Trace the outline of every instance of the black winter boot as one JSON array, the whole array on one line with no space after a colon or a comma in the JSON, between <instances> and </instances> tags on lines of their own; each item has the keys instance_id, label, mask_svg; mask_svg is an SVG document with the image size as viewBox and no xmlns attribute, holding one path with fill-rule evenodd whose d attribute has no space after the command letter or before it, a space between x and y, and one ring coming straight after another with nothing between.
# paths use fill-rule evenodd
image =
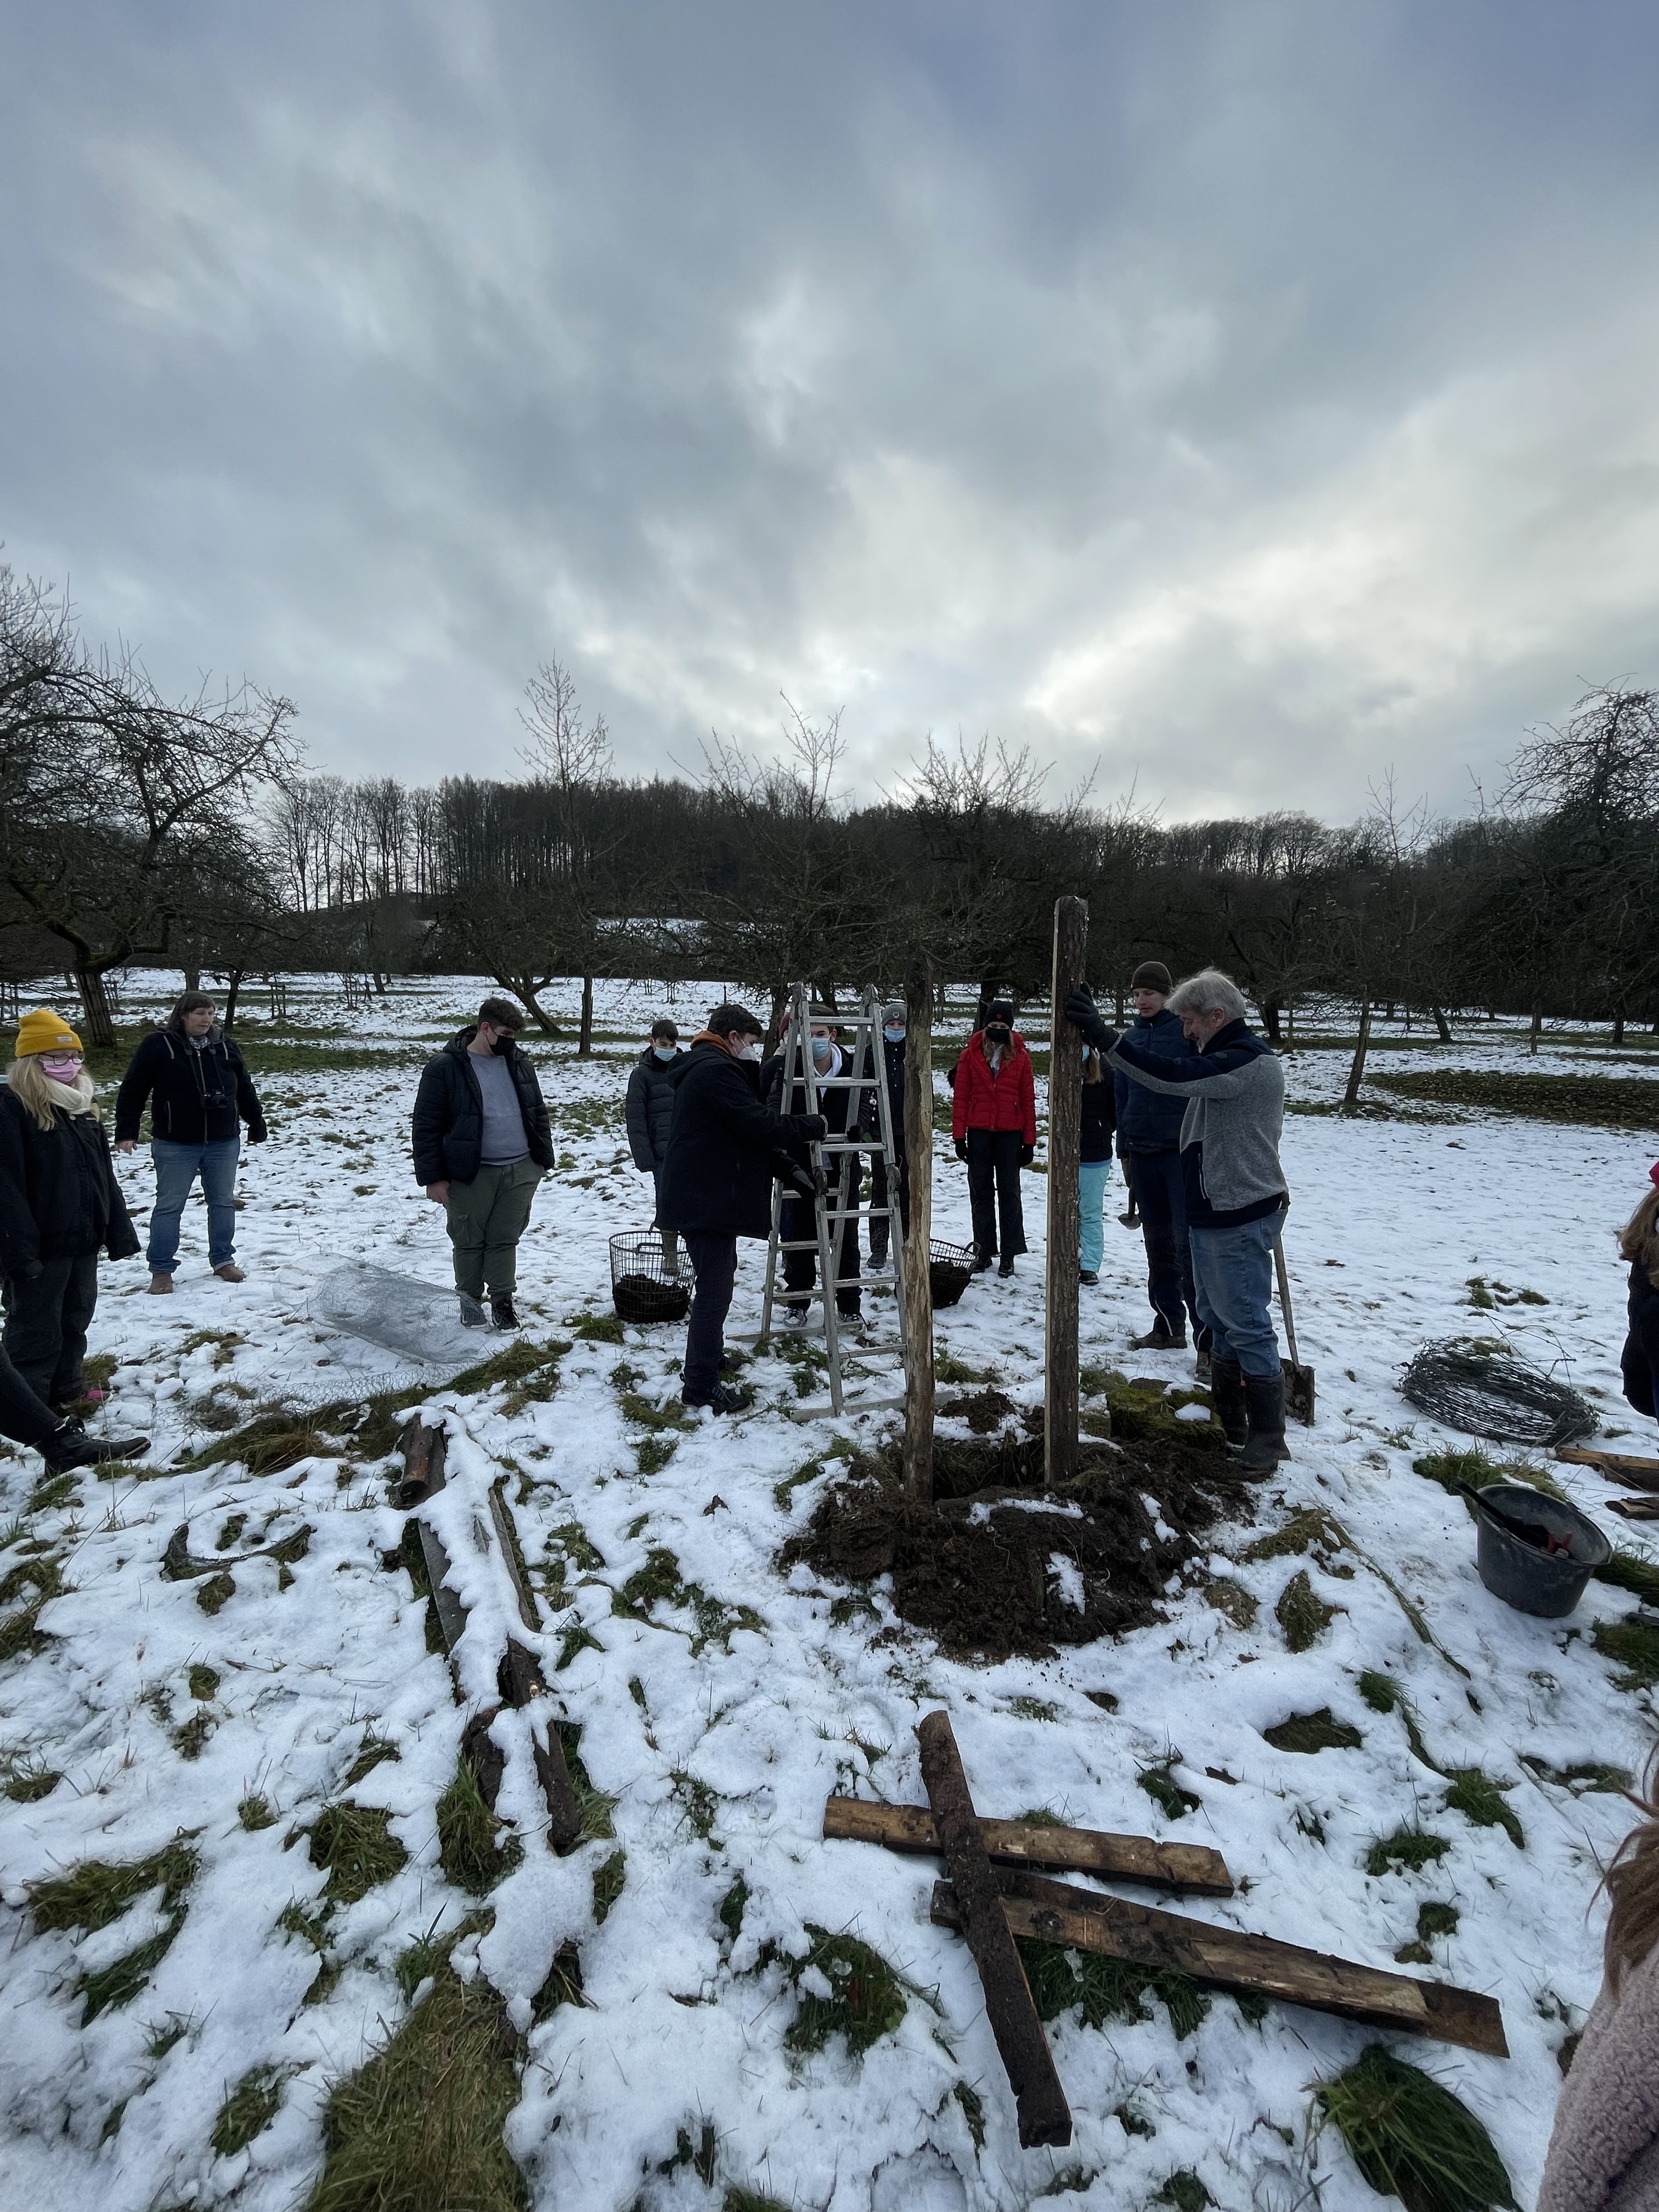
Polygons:
<instances>
[{"instance_id":1,"label":"black winter boot","mask_svg":"<svg viewBox=\"0 0 1659 2212\"><path fill-rule=\"evenodd\" d=\"M1168 1350L1185 1348L1187 1341L1184 1323L1179 1330L1172 1330L1165 1318L1161 1315L1156 1318L1152 1328L1145 1334L1129 1339L1130 1349Z\"/></svg>"},{"instance_id":2,"label":"black winter boot","mask_svg":"<svg viewBox=\"0 0 1659 2212\"><path fill-rule=\"evenodd\" d=\"M1243 1386L1248 1419L1249 1437L1240 1462L1244 1472L1252 1474L1271 1474L1289 1455L1285 1435L1285 1393L1282 1370L1269 1376L1245 1376Z\"/></svg>"},{"instance_id":3,"label":"black winter boot","mask_svg":"<svg viewBox=\"0 0 1659 2212\"><path fill-rule=\"evenodd\" d=\"M498 1291L491 1293L490 1306L491 1323L497 1331L518 1331L523 1326L517 1316L512 1291Z\"/></svg>"},{"instance_id":4,"label":"black winter boot","mask_svg":"<svg viewBox=\"0 0 1659 2212\"><path fill-rule=\"evenodd\" d=\"M1209 1382L1213 1407L1228 1445L1237 1451L1244 1449L1249 1433L1247 1405L1245 1378L1238 1364L1212 1358Z\"/></svg>"},{"instance_id":5,"label":"black winter boot","mask_svg":"<svg viewBox=\"0 0 1659 2212\"><path fill-rule=\"evenodd\" d=\"M65 1421L38 1445L49 1470L56 1474L106 1462L139 1458L150 1448L148 1437L89 1437L77 1422Z\"/></svg>"}]
</instances>

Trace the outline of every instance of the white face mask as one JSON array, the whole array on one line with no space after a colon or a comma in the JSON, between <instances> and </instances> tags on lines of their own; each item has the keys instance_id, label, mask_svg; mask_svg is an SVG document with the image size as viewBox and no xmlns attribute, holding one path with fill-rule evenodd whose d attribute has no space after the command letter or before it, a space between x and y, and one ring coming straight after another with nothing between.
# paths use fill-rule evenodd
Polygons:
<instances>
[{"instance_id":1,"label":"white face mask","mask_svg":"<svg viewBox=\"0 0 1659 2212\"><path fill-rule=\"evenodd\" d=\"M657 1045L653 1048L655 1055L660 1061L666 1062L671 1061L678 1056L678 1048L673 1046Z\"/></svg>"},{"instance_id":2,"label":"white face mask","mask_svg":"<svg viewBox=\"0 0 1659 2212\"><path fill-rule=\"evenodd\" d=\"M737 1057L743 1060L758 1063L763 1060L763 1048L759 1040L752 1040L738 1049Z\"/></svg>"}]
</instances>

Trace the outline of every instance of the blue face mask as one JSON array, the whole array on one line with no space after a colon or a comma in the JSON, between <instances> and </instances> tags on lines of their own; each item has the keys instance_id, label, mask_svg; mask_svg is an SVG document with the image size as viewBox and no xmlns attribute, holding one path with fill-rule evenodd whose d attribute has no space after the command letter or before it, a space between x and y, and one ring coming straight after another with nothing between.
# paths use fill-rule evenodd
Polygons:
<instances>
[{"instance_id":1,"label":"blue face mask","mask_svg":"<svg viewBox=\"0 0 1659 2212\"><path fill-rule=\"evenodd\" d=\"M884 1029L884 1036L887 1042L896 1043L904 1042L907 1033L904 1029L888 1026Z\"/></svg>"},{"instance_id":2,"label":"blue face mask","mask_svg":"<svg viewBox=\"0 0 1659 2212\"><path fill-rule=\"evenodd\" d=\"M814 1036L811 1040L811 1047L814 1061L819 1063L827 1063L831 1056L833 1041L829 1038Z\"/></svg>"},{"instance_id":3,"label":"blue face mask","mask_svg":"<svg viewBox=\"0 0 1659 2212\"><path fill-rule=\"evenodd\" d=\"M674 1046L656 1045L653 1048L655 1056L660 1062L670 1062L678 1056L678 1048Z\"/></svg>"}]
</instances>

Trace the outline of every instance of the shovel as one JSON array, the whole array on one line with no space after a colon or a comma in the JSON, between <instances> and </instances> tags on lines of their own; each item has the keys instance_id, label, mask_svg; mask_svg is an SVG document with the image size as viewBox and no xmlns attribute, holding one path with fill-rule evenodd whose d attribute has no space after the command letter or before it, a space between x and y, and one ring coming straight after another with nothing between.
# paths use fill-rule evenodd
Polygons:
<instances>
[{"instance_id":1,"label":"shovel","mask_svg":"<svg viewBox=\"0 0 1659 2212\"><path fill-rule=\"evenodd\" d=\"M1284 1375L1286 1413L1304 1425L1314 1425L1316 1415L1316 1381L1314 1369L1299 1363L1291 1302L1281 1239L1274 1243L1274 1258L1279 1294L1291 1358L1281 1362Z\"/></svg>"}]
</instances>

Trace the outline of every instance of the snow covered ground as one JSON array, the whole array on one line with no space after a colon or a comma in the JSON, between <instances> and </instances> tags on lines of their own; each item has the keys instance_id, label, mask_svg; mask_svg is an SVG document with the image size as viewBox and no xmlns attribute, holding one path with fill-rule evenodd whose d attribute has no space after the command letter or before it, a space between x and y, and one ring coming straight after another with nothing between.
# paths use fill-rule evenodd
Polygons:
<instances>
[{"instance_id":1,"label":"snow covered ground","mask_svg":"<svg viewBox=\"0 0 1659 2212\"><path fill-rule=\"evenodd\" d=\"M533 1797L503 1795L529 1849L493 1893L494 1929L455 1953L510 1998L521 2027L562 1944L579 1946L585 1998L533 2025L508 2140L537 2207L720 2206L730 2190L836 2211L1145 2203L1185 2170L1224 2208L1375 2203L1337 2138L1315 2133L1309 2090L1375 2039L1359 2027L1283 2007L1255 2025L1223 1996L1184 2038L1155 2002L1141 2021L1050 2030L1077 2131L1068 2150L1023 2151L966 1946L927 1920L935 1865L818 1837L831 1790L923 1803L914 1729L926 1710L949 1709L980 1809L1211 1843L1224 1853L1240 1893L1180 1910L1389 1966L1431 1902L1456 1909L1425 1970L1501 1999L1509 2061L1401 2040L1485 2119L1526 2205L1534 2193L1560 2078L1557 2054L1599 1984L1597 1868L1631 1818L1620 1796L1551 1778L1579 1766L1641 1767L1654 1741L1651 1692L1625 1687L1591 1632L1638 1608L1598 1583L1567 1623L1508 1612L1479 1584L1466 1511L1410 1464L1443 1437L1396 1395L1399 1366L1421 1340L1481 1328L1604 1399L1607 1432L1655 1449L1617 1395L1624 1285L1609 1233L1641 1194L1653 1138L1439 1110L1410 1121L1289 1119L1290 1260L1304 1358L1318 1368L1322 1413L1246 1530L1221 1527L1211 1566L1260 1602L1250 1626L1177 1589L1164 1626L1046 1659L976 1667L945 1659L873 1593L873 1613L775 1561L845 1456L892 1417L796 1422L793 1368L756 1360L757 1410L738 1423L649 1427L676 1390L680 1331L629 1329L623 1345L574 1339L554 1395L507 1414L505 1392L435 1394L452 1438L440 1523L465 1581L469 1522L501 1474L540 1597L542 1658L616 1832L561 1859L543 1846ZM3 1902L0 2201L5 2207L295 2206L320 2166L326 2095L408 2013L394 1967L412 1941L473 1908L439 1869L434 1807L453 1775L463 1714L406 1571L385 1569L405 1518L387 1504L387 1463L321 1458L261 1478L238 1466L62 1488L30 1510L39 1460L0 1459L0 1569L9 1612L46 1587L36 1643L0 1664ZM406 983L351 1018L322 978L290 985L293 1018L353 1030L362 1064L264 1080L272 1141L243 1159L237 1287L208 1274L202 1212L189 1212L175 1297L149 1299L142 1261L106 1267L92 1349L117 1358L107 1421L152 1433L154 1468L210 1441L204 1407L317 1404L406 1378L407 1362L310 1322L308 1293L339 1261L360 1257L442 1285L449 1274L442 1220L411 1181L406 1121L419 1062L477 1001L465 980ZM589 1063L532 1041L560 1153L521 1252L522 1309L538 1339L610 1310L607 1238L651 1217L622 1131L622 1091L636 1046L616 1037ZM857 1935L907 1979L904 2017L861 2057L792 2046L806 1924ZM939 1348L1027 1402L1041 1397L1042 1180L1026 1179L1030 1257L939 1318ZM387 1812L404 1862L325 1923L329 1993L307 2005L319 1952L295 1929L324 1887L301 1832L343 1797ZM84 1861L137 1862L186 1832L200 1864L181 1901L156 1888L96 1933L38 1928L27 1890ZM1109 1220L1107 1267L1084 1305L1084 1360L1188 1379L1188 1358L1124 1353L1145 1321L1139 1237ZM237 1558L309 1525L304 1556L235 1565L234 1595L212 1614L160 1562L181 1523L193 1554ZM1584 1053L1482 1028L1476 1038L1372 1065L1583 1069ZM635 1037L664 1005L695 1029L708 995L640 985L602 989L601 1029ZM210 2141L227 2093L259 2067L283 2092L275 2119L228 2156ZM136 1993L82 2024L80 1979L178 1926ZM1325 1705L1364 1742L1308 1756L1273 1749L1262 1730ZM1300 1570L1335 1614L1311 1649L1290 1652L1273 1607ZM1492 1777L1525 1841L1445 1808L1448 1771ZM1306 1506L1340 1525L1315 1552L1243 1561L1236 1555ZM1420 1871L1366 1872L1371 1844L1419 1826L1449 1847ZM1391 1674L1416 1710L1430 1765L1357 1686L1362 1670ZM1313 1105L1340 1096L1345 1056L1304 1051L1290 1061L1291 1097ZM935 1233L968 1238L963 1176L940 1140ZM622 1587L666 1551L682 1596L628 1607ZM1198 1808L1172 1821L1136 1781L1164 1761ZM1559 1469L1570 1492L1639 1553L1588 1470ZM733 1332L757 1325L763 1248L741 1266ZM1547 1300L1472 1311L1474 1276ZM599 1922L592 1877L621 1850L623 1886ZM143 1154L121 1167L136 1214L149 1207ZM133 978L128 1006L159 1005L174 978ZM370 1733L397 1753L347 1782ZM1595 1071L1651 1073L1640 1046ZM249 1828L238 1809L258 1796L276 1818Z\"/></svg>"}]
</instances>

